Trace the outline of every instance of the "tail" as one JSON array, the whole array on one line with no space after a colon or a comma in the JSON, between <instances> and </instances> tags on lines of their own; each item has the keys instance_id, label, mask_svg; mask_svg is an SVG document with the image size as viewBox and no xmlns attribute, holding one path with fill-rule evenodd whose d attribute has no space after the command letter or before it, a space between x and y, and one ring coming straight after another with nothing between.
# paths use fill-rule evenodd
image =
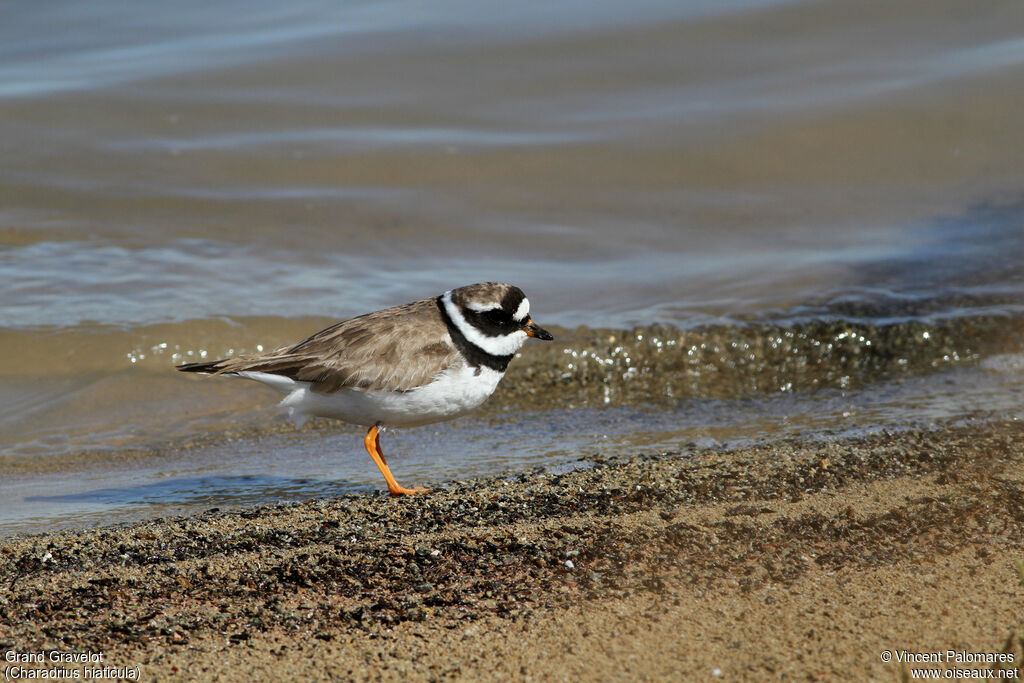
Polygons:
<instances>
[{"instance_id":1,"label":"tail","mask_svg":"<svg viewBox=\"0 0 1024 683\"><path fill-rule=\"evenodd\" d=\"M240 377L257 381L287 395L304 385L309 383L300 383L286 375L259 371L235 370L224 365L232 359L209 361L183 364L176 367L179 371L223 375L235 377Z\"/></svg>"},{"instance_id":2,"label":"tail","mask_svg":"<svg viewBox=\"0 0 1024 683\"><path fill-rule=\"evenodd\" d=\"M222 368L219 367L226 359L189 363L176 366L176 369L183 372L210 373L215 373Z\"/></svg>"}]
</instances>

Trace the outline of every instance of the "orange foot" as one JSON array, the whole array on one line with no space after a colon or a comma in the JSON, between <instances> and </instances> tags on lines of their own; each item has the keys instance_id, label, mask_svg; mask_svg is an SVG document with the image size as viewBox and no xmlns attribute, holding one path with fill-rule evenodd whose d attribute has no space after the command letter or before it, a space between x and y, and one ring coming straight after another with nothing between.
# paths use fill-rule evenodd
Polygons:
<instances>
[{"instance_id":1,"label":"orange foot","mask_svg":"<svg viewBox=\"0 0 1024 683\"><path fill-rule=\"evenodd\" d=\"M423 494L429 493L432 489L421 487L416 487L408 488L400 486L393 488L389 487L389 494L393 497Z\"/></svg>"},{"instance_id":2,"label":"orange foot","mask_svg":"<svg viewBox=\"0 0 1024 683\"><path fill-rule=\"evenodd\" d=\"M389 494L393 497L428 493L430 489L419 487L408 488L400 486L391 473L380 446L378 425L373 425L368 431L364 439L364 445L370 456L377 465L384 477L388 486Z\"/></svg>"}]
</instances>

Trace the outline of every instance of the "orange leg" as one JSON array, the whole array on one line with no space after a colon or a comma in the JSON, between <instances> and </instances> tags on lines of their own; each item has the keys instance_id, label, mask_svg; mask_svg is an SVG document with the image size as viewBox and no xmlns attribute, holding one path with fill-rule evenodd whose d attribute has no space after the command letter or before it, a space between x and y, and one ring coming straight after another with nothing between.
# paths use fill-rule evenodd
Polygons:
<instances>
[{"instance_id":1,"label":"orange leg","mask_svg":"<svg viewBox=\"0 0 1024 683\"><path fill-rule=\"evenodd\" d=\"M380 446L378 425L373 425L368 431L364 439L365 448L384 476L391 496L412 495L429 492L429 489L420 487L406 488L399 485L393 476L387 464Z\"/></svg>"}]
</instances>

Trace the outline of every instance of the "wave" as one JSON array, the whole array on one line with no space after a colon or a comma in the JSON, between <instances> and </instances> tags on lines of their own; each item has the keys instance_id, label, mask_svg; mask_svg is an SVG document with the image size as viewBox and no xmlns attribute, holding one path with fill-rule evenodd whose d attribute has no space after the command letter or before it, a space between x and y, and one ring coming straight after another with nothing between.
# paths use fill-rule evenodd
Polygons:
<instances>
[{"instance_id":1,"label":"wave","mask_svg":"<svg viewBox=\"0 0 1024 683\"><path fill-rule=\"evenodd\" d=\"M637 327L629 331L579 329L565 336L561 348L534 347L522 353L527 363L514 362L503 384L502 401L513 406L542 403L574 406L616 404L670 404L685 398L733 398L829 388L852 389L885 380L916 375L977 363L982 358L1021 350L1024 318L995 315L955 319L931 324L919 321L874 324L842 320L801 322L786 326L772 324L710 326L690 331L659 325Z\"/></svg>"}]
</instances>

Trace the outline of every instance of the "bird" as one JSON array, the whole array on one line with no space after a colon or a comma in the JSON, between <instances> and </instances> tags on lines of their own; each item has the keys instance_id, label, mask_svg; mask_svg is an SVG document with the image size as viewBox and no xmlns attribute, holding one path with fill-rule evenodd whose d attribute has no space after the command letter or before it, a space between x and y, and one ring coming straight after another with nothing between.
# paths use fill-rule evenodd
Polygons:
<instances>
[{"instance_id":1,"label":"bird","mask_svg":"<svg viewBox=\"0 0 1024 683\"><path fill-rule=\"evenodd\" d=\"M429 493L424 487L407 488L399 485L389 468L380 445L380 431L388 427L412 427L453 419L478 407L493 393L512 359L529 337L550 342L555 337L532 321L529 300L519 287L505 283L484 282L451 289L441 295L343 320L298 343L271 351L217 360L187 363L176 366L178 371L252 379L285 394L280 403L299 427L313 415L368 427L363 445L383 475L391 497Z\"/></svg>"}]
</instances>

